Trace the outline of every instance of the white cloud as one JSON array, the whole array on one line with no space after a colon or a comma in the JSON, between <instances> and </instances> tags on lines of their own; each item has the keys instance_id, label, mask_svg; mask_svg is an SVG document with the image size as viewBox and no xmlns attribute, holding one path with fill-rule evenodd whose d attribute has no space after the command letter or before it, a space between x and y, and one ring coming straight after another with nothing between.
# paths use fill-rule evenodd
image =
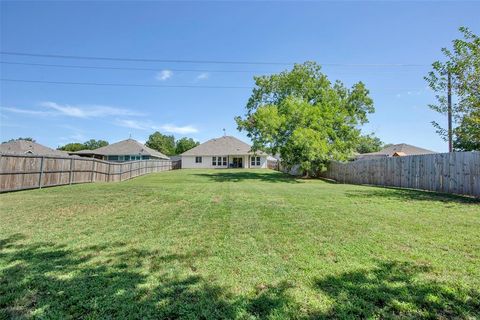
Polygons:
<instances>
[{"instance_id":1,"label":"white cloud","mask_svg":"<svg viewBox=\"0 0 480 320\"><path fill-rule=\"evenodd\" d=\"M42 102L40 105L47 108L55 110L59 115L63 115L73 117L81 118L102 117L109 116L130 115L128 116L142 115L142 114L126 109L108 106L97 105L85 106L78 106L66 105L58 104L54 102Z\"/></svg>"},{"instance_id":2,"label":"white cloud","mask_svg":"<svg viewBox=\"0 0 480 320\"><path fill-rule=\"evenodd\" d=\"M172 77L173 76L173 72L170 70L163 70L156 74L156 79L160 81L164 81Z\"/></svg>"},{"instance_id":3,"label":"white cloud","mask_svg":"<svg viewBox=\"0 0 480 320\"><path fill-rule=\"evenodd\" d=\"M30 115L39 116L54 115L54 113L53 112L43 111L33 110L20 108L10 107L2 107L1 110L14 113Z\"/></svg>"},{"instance_id":4,"label":"white cloud","mask_svg":"<svg viewBox=\"0 0 480 320\"><path fill-rule=\"evenodd\" d=\"M208 79L210 75L210 74L206 72L202 72L204 73L199 74L196 78L197 81L204 80Z\"/></svg>"},{"instance_id":5,"label":"white cloud","mask_svg":"<svg viewBox=\"0 0 480 320\"><path fill-rule=\"evenodd\" d=\"M155 130L162 131L168 133L184 134L195 133L199 130L193 126L189 125L183 126L177 126L172 124L158 125L153 124L150 122L139 121L130 119L116 119L115 124L119 126L133 129L142 130Z\"/></svg>"},{"instance_id":6,"label":"white cloud","mask_svg":"<svg viewBox=\"0 0 480 320\"><path fill-rule=\"evenodd\" d=\"M194 127L189 125L185 126L176 126L171 124L168 124L160 126L160 129L166 132L173 133L182 134L197 133L198 131L198 129Z\"/></svg>"},{"instance_id":7,"label":"white cloud","mask_svg":"<svg viewBox=\"0 0 480 320\"><path fill-rule=\"evenodd\" d=\"M39 110L10 107L1 107L0 110L14 113L35 116L66 116L78 118L107 117L105 116L141 116L143 114L126 109L107 106L96 105L84 106L61 105L54 102L43 102L39 105L50 110Z\"/></svg>"},{"instance_id":8,"label":"white cloud","mask_svg":"<svg viewBox=\"0 0 480 320\"><path fill-rule=\"evenodd\" d=\"M69 136L60 137L59 139L63 142L78 142L82 143L88 140L85 135L84 135L81 133L76 133Z\"/></svg>"},{"instance_id":9,"label":"white cloud","mask_svg":"<svg viewBox=\"0 0 480 320\"><path fill-rule=\"evenodd\" d=\"M147 123L140 121L128 119L117 119L115 123L117 125L123 127L141 130L147 130L152 129L153 126Z\"/></svg>"}]
</instances>

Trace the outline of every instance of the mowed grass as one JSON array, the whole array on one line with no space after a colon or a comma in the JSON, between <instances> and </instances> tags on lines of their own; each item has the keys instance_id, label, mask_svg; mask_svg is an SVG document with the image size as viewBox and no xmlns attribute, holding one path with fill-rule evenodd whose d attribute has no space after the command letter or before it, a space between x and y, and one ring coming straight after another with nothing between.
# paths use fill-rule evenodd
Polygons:
<instances>
[{"instance_id":1,"label":"mowed grass","mask_svg":"<svg viewBox=\"0 0 480 320\"><path fill-rule=\"evenodd\" d=\"M471 199L415 191L335 184L317 180L298 180L270 170L180 170L144 176L121 183L76 185L4 194L0 195L0 318L91 319L148 318L163 319L216 319L429 318L477 319L480 313L480 203Z\"/></svg>"}]
</instances>

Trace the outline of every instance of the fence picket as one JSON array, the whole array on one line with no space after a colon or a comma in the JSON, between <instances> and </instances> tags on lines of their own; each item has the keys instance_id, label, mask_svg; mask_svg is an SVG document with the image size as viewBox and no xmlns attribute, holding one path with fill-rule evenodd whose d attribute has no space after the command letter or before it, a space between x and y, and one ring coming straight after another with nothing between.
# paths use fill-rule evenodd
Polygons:
<instances>
[{"instance_id":1,"label":"fence picket","mask_svg":"<svg viewBox=\"0 0 480 320\"><path fill-rule=\"evenodd\" d=\"M451 153L422 155L398 157L388 157L377 159L355 161L346 163L332 162L327 171L323 173L324 177L343 183L376 185L418 189L480 197L480 152L455 152Z\"/></svg>"},{"instance_id":2,"label":"fence picket","mask_svg":"<svg viewBox=\"0 0 480 320\"><path fill-rule=\"evenodd\" d=\"M158 160L143 160L127 163L117 163L94 159L67 157L43 156L34 155L0 154L0 192L12 191L47 187L80 183L101 181L106 182L114 182L121 181L148 173L164 171L162 165L168 162L168 170L180 169L180 161ZM129 171L123 168L127 166L131 167Z\"/></svg>"}]
</instances>

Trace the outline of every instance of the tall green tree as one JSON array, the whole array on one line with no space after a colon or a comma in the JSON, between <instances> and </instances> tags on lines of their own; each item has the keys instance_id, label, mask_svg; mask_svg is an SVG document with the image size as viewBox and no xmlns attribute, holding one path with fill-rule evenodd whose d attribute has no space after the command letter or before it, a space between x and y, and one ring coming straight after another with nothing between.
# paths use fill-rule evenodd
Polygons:
<instances>
[{"instance_id":1,"label":"tall green tree","mask_svg":"<svg viewBox=\"0 0 480 320\"><path fill-rule=\"evenodd\" d=\"M184 137L176 141L175 152L177 155L182 153L195 147L199 145L199 142L192 139L193 138L188 138Z\"/></svg>"},{"instance_id":2,"label":"tall green tree","mask_svg":"<svg viewBox=\"0 0 480 320\"><path fill-rule=\"evenodd\" d=\"M175 153L175 139L173 135L164 135L157 131L150 135L145 145L160 152L166 155L174 155Z\"/></svg>"},{"instance_id":3,"label":"tall green tree","mask_svg":"<svg viewBox=\"0 0 480 320\"><path fill-rule=\"evenodd\" d=\"M469 151L476 150L480 150L480 110L472 111L472 112L466 116L462 118L458 126L454 129L455 138L453 142L453 146L455 150Z\"/></svg>"},{"instance_id":4,"label":"tall green tree","mask_svg":"<svg viewBox=\"0 0 480 320\"><path fill-rule=\"evenodd\" d=\"M359 137L356 148L356 152L361 153L368 153L380 151L383 147L384 149L384 144L381 140L381 139L377 137L372 133L372 134L363 135Z\"/></svg>"},{"instance_id":5,"label":"tall green tree","mask_svg":"<svg viewBox=\"0 0 480 320\"><path fill-rule=\"evenodd\" d=\"M236 117L238 129L246 131L248 137L252 139L254 149L266 149L274 154L280 153L283 162L288 168L298 164L306 175L317 175L324 169L329 160L345 160L353 154L360 135L359 126L367 122L367 114L374 111L373 102L364 84L360 81L348 89L339 81L332 83L321 71L321 67L313 61L294 65L292 70L272 75L255 77L255 86L246 106L246 114L242 117Z\"/></svg>"},{"instance_id":6,"label":"tall green tree","mask_svg":"<svg viewBox=\"0 0 480 320\"><path fill-rule=\"evenodd\" d=\"M102 147L106 146L109 144L108 142L104 140L99 140L91 139L85 142L84 143L85 149L92 150Z\"/></svg>"},{"instance_id":7,"label":"tall green tree","mask_svg":"<svg viewBox=\"0 0 480 320\"><path fill-rule=\"evenodd\" d=\"M447 91L448 87L448 74L451 74L451 86L452 94L455 98L452 103L452 115L454 127L452 131L453 135L453 143L455 150L479 150L478 145L480 145L480 123L478 117L480 110L480 37L471 32L468 28L462 27L459 29L463 36L463 39L454 39L452 49L442 48L445 59L444 61L437 61L432 64L432 70L425 78L429 86L436 94L437 103L428 105L431 109L438 112L443 115L446 115L448 111ZM444 140L448 141L448 130L438 123L433 121L432 123L438 133Z\"/></svg>"},{"instance_id":8,"label":"tall green tree","mask_svg":"<svg viewBox=\"0 0 480 320\"><path fill-rule=\"evenodd\" d=\"M73 152L81 150L93 150L101 147L106 146L110 143L104 140L99 140L91 139L83 143L69 143L56 149L60 150Z\"/></svg>"},{"instance_id":9,"label":"tall green tree","mask_svg":"<svg viewBox=\"0 0 480 320\"><path fill-rule=\"evenodd\" d=\"M82 143L68 143L67 145L61 146L57 148L58 150L74 152L86 149L84 144Z\"/></svg>"}]
</instances>

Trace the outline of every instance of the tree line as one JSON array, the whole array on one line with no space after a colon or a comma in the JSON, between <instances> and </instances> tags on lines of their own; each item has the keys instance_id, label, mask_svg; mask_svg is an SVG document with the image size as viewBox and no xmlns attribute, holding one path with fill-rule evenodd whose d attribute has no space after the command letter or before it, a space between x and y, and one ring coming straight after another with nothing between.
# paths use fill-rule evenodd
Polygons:
<instances>
[{"instance_id":1,"label":"tree line","mask_svg":"<svg viewBox=\"0 0 480 320\"><path fill-rule=\"evenodd\" d=\"M200 144L198 142L191 138L184 137L177 140L173 135L165 135L157 131L150 135L145 145L168 156L180 154ZM57 148L59 150L73 152L84 150L92 150L109 145L109 142L104 140L99 140L91 139L83 143L68 143ZM30 141L35 141L29 137Z\"/></svg>"},{"instance_id":2,"label":"tree line","mask_svg":"<svg viewBox=\"0 0 480 320\"><path fill-rule=\"evenodd\" d=\"M190 149L199 145L200 143L191 138L184 137L180 139L176 140L173 135L165 135L157 131L150 135L145 145L162 153L168 156L178 155Z\"/></svg>"},{"instance_id":3,"label":"tree line","mask_svg":"<svg viewBox=\"0 0 480 320\"><path fill-rule=\"evenodd\" d=\"M63 146L58 147L57 149L60 150L65 151L74 152L82 150L92 150L109 145L108 141L103 140L99 140L91 139L83 143L69 143Z\"/></svg>"}]
</instances>

